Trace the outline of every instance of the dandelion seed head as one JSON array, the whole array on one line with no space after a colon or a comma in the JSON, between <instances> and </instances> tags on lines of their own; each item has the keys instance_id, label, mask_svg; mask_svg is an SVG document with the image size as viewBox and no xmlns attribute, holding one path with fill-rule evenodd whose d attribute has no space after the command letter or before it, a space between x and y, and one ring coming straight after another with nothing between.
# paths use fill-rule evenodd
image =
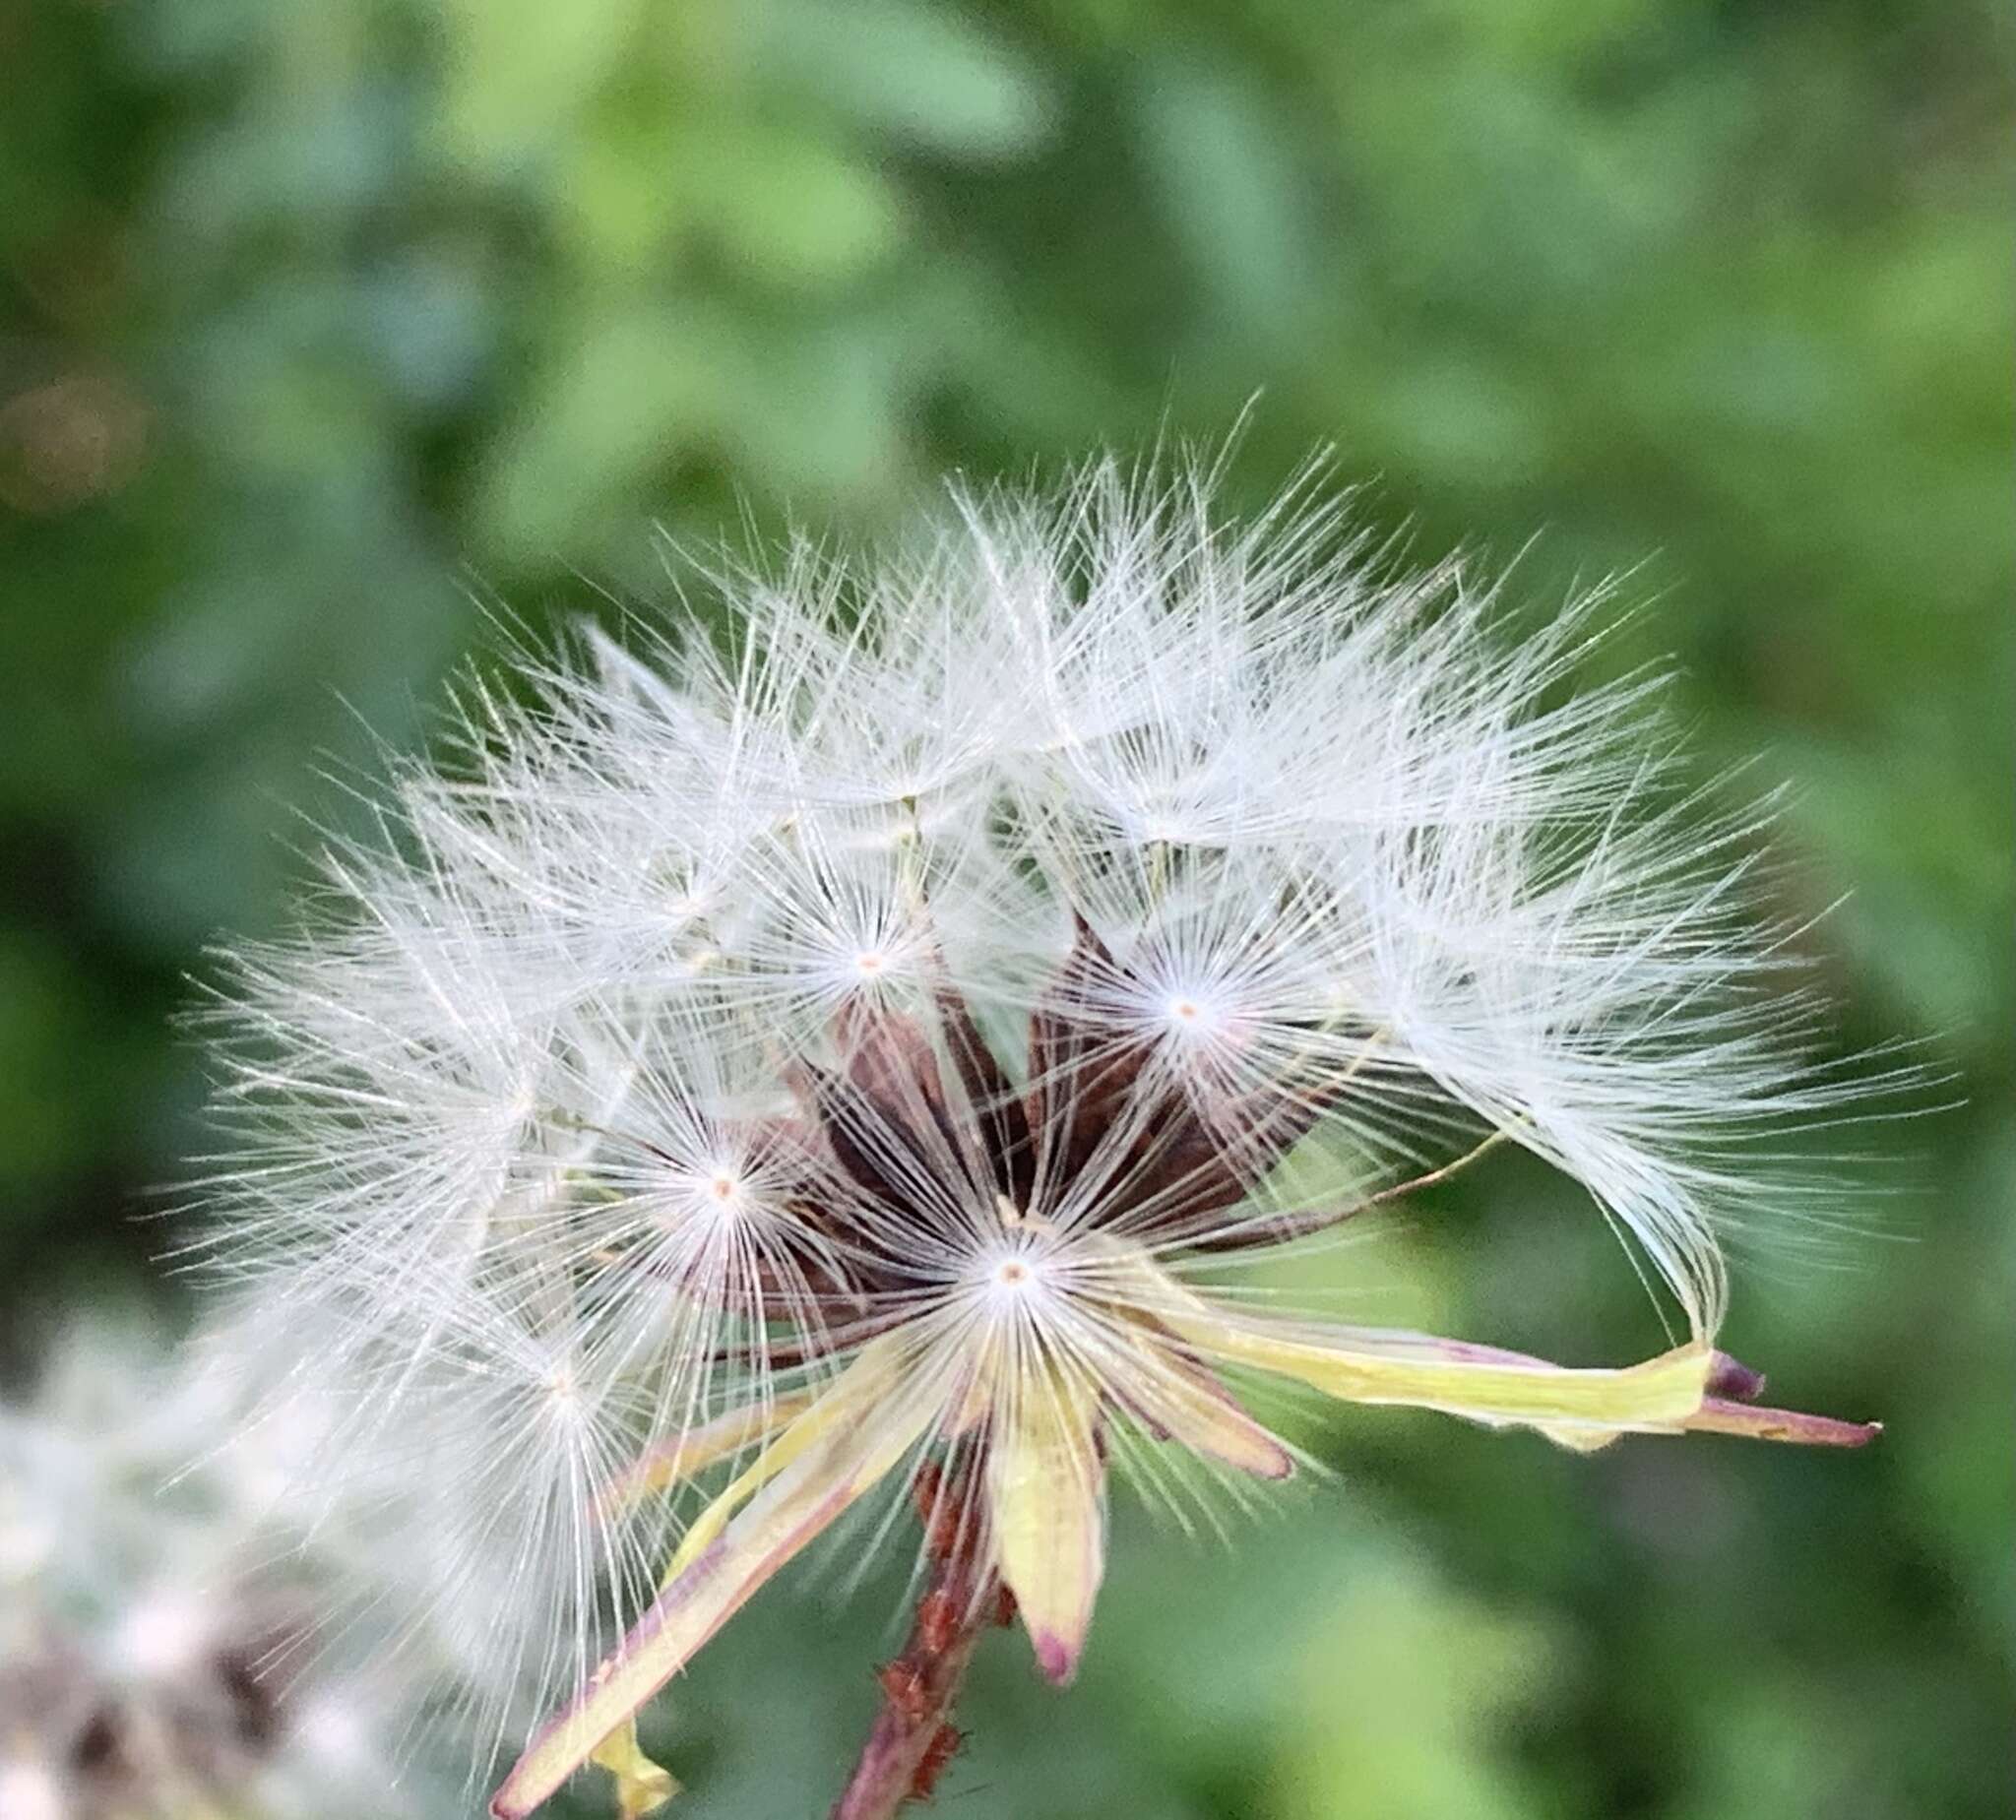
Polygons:
<instances>
[{"instance_id":1,"label":"dandelion seed head","mask_svg":"<svg viewBox=\"0 0 2016 1820\"><path fill-rule=\"evenodd\" d=\"M165 1811L368 1811L398 1817L435 1810L462 1780L469 1753L424 1735L445 1687L461 1681L461 1665L389 1617L419 1590L406 1575L407 1551L378 1552L385 1489L350 1472L344 1491L306 1475L336 1413L332 1403L302 1385L271 1398L261 1420L247 1358L278 1364L269 1335L231 1324L200 1335L176 1355L146 1326L94 1315L59 1333L30 1393L0 1404L0 1508L20 1544L0 1556L0 1814L32 1817Z\"/></svg>"},{"instance_id":2,"label":"dandelion seed head","mask_svg":"<svg viewBox=\"0 0 2016 1820\"><path fill-rule=\"evenodd\" d=\"M1023 1600L1044 1671L1068 1676L1097 1577L1108 1462L1163 1497L1170 1441L1240 1486L1286 1475L1292 1454L1239 1409L1216 1368L1267 1368L1361 1401L1414 1401L1593 1446L1620 1427L1684 1425L1688 1411L1538 1413L1517 1395L1458 1394L1477 1348L1312 1324L1254 1329L1227 1275L1506 1142L1561 1170L1603 1210L1701 1371L1727 1296L1722 1237L1783 1202L1754 1140L1787 1120L1827 1120L1852 1098L1799 1050L1815 1008L1782 989L1787 932L1760 914L1756 848L1770 812L1730 815L1687 784L1648 674L1577 688L1577 670L1610 614L1606 589L1524 618L1465 560L1406 571L1306 476L1251 522L1219 512L1207 469L1130 472L1106 461L1052 491L968 490L908 545L860 558L797 542L774 563L716 561L721 627L670 614L514 656L528 688L465 681L437 755L394 764L374 837L333 840L298 933L231 956L216 1009L226 1141L207 1257L326 1339L314 1372L346 1387L338 1456L408 1452L439 1558L433 1607L533 1699L579 1684L640 1610L662 1610L663 1553L682 1532L693 1548L832 1476L820 1523L907 1458L961 1460L976 1531ZM1317 1142L1349 1163L1309 1180L1285 1160ZM1030 1565L1046 1524L1085 1558ZM716 1503L692 1487L742 1468Z\"/></svg>"}]
</instances>

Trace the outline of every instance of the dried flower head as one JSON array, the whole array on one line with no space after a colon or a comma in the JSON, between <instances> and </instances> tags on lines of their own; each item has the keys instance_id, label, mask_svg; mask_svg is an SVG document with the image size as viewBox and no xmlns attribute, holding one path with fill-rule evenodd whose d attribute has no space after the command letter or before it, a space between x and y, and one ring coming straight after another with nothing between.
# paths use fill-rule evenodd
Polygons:
<instances>
[{"instance_id":1,"label":"dried flower head","mask_svg":"<svg viewBox=\"0 0 2016 1820\"><path fill-rule=\"evenodd\" d=\"M177 1358L146 1328L86 1320L61 1335L31 1400L0 1406L0 1814L11 1820L313 1820L336 1811L418 1816L455 1785L405 1750L421 1687L443 1664L362 1647L360 1574L383 1596L390 1584L351 1506L320 1498L313 1513L298 1499L299 1469L321 1416L317 1398L299 1393L275 1406L275 1419L247 1425L248 1399L237 1364L248 1336L213 1334ZM329 1519L307 1547L312 1517Z\"/></svg>"},{"instance_id":2,"label":"dried flower head","mask_svg":"<svg viewBox=\"0 0 2016 1820\"><path fill-rule=\"evenodd\" d=\"M889 1813L956 1749L949 1695L978 1623L1013 1608L1052 1681L1072 1678L1102 1580L1108 1478L1164 1486L1176 1449L1235 1483L1287 1477L1295 1459L1236 1393L1269 1378L1354 1402L1418 1406L1590 1449L1629 1431L1855 1443L1869 1429L1755 1407L1760 1380L1715 1349L1726 1287L1717 1230L1777 1199L1746 1146L1776 1120L1828 1116L1845 1095L1796 1053L1807 1007L1781 977L1783 931L1753 930L1748 886L1761 814L1719 825L1682 787L1644 674L1577 693L1570 677L1597 632L1600 594L1507 646L1495 595L1458 562L1407 575L1304 485L1250 525L1216 516L1206 471L1132 478L1101 464L1051 495L956 493L952 519L898 553L863 565L797 545L780 568L718 574L727 636L683 619L521 661L531 688L468 684L448 752L395 769L376 842L331 844L321 902L292 938L237 956L224 1105L241 1130L214 1251L336 1343L320 1368L353 1383L345 1449L410 1445L440 1492L444 1597L508 1627L536 1683L576 1689L497 1791L497 1815L528 1814L591 1755L616 1773L625 1812L648 1812L667 1784L636 1751L631 1719L756 1589L878 1484L909 1483L926 1519L929 1587L846 1814ZM1485 1346L1294 1316L1239 1291L1240 1272L1503 1145L1521 1146L1584 1186L1670 1302L1677 1345L1625 1368L1566 1368ZM728 1480L698 1507L682 1494L714 1469Z\"/></svg>"}]
</instances>

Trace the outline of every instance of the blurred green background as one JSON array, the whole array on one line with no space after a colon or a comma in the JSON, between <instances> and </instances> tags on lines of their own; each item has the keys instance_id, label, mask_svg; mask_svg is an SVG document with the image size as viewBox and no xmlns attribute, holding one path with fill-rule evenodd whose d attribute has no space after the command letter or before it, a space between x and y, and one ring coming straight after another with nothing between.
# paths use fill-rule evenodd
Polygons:
<instances>
[{"instance_id":1,"label":"blurred green background","mask_svg":"<svg viewBox=\"0 0 2016 1820\"><path fill-rule=\"evenodd\" d=\"M972 1820L1641 1817L1867 1820L2010 1812L2016 1143L2011 1110L2011 30L1988 4L1223 0L1040 0L1018 7L899 0L0 1L0 1323L19 1366L38 1323L82 1296L175 1295L147 1270L169 1229L139 1219L200 1142L197 1061L166 1028L207 938L278 916L316 768L412 738L489 591L535 621L595 595L659 593L649 521L703 537L750 521L872 532L957 468L984 476L1175 432L1217 439L1259 393L1230 484L1255 504L1319 441L1426 556L1467 538L1523 563L1531 591L1640 563L1630 654L1672 653L1707 767L1763 749L1762 781L1789 780L1787 908L1833 910L1812 944L1847 1011L1841 1043L1929 1038L1965 1104L1878 1130L1872 1234L1824 1253L1755 1235L1728 1340L1792 1401L1892 1424L1863 1455L1630 1442L1593 1461L1414 1415L1343 1414L1306 1433L1338 1475L1231 1537L1184 1542L1128 1512L1082 1685L1061 1700L1035 1682L1018 1641L988 1647L938 1806ZM661 1739L701 1816L822 1812L876 1699L870 1664L892 1646L893 1582L839 1600L815 1566L769 1594L685 1682ZM1587 1210L1513 1161L1347 1258L1370 1313L1595 1357L1644 1350L1648 1319L1626 1267Z\"/></svg>"}]
</instances>

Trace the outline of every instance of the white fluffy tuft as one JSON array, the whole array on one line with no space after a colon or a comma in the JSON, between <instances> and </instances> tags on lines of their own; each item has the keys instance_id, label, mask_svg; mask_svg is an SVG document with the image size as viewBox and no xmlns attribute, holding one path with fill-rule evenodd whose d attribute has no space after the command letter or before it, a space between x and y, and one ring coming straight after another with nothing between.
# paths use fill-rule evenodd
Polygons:
<instances>
[{"instance_id":1,"label":"white fluffy tuft","mask_svg":"<svg viewBox=\"0 0 2016 1820\"><path fill-rule=\"evenodd\" d=\"M1096 1376L1139 1352L1082 1287L1101 1267L1070 1240L1125 1198L1121 1228L1188 1270L1293 1211L1254 1190L1186 1220L1124 1118L1090 1159L1038 1132L1033 1200L1000 1222L971 1093L899 1121L856 1106L811 1136L801 1111L838 1068L881 1066L869 1019L893 1010L932 1033L932 1053L880 1081L884 1101L955 1073L938 996L950 984L1032 1100L1098 1090L1098 1053L1141 1059L1139 1098L1178 1096L1237 1153L1250 1107L1304 1095L1359 1156L1375 1192L1473 1144L1480 1120L1583 1183L1699 1335L1714 1331L1726 1293L1717 1224L1755 1216L1764 1186L1742 1147L1775 1119L1824 1116L1844 1098L1795 1052L1805 1008L1780 991L1781 935L1752 929L1753 818L1723 826L1678 788L1646 675L1577 692L1571 682L1608 603L1602 590L1512 640L1493 589L1459 562L1402 575L1304 485L1249 526L1216 517L1203 476L1138 477L1094 465L1053 495L963 492L936 533L866 566L800 546L773 571L724 573L725 636L696 617L579 637L559 659L520 659L530 689L466 684L446 753L394 769L374 842L331 845L312 911L289 938L236 953L217 1017L228 1033L220 1105L234 1136L208 1256L329 1340L320 1368L350 1386L346 1444L405 1448L441 1504L442 1610L524 1656L533 1683L579 1680L625 1610L649 1596L657 1540L610 1514L607 1490L637 1453L792 1388L906 1313L1050 1348ZM1032 1020L1059 993L1096 1056L1053 1085L1019 1055ZM929 1219L895 1222L838 1153L854 1146ZM877 1289L849 1294L844 1248L874 1252ZM1110 961L1060 969L1081 917ZM848 1236L807 1211L848 1205Z\"/></svg>"}]
</instances>

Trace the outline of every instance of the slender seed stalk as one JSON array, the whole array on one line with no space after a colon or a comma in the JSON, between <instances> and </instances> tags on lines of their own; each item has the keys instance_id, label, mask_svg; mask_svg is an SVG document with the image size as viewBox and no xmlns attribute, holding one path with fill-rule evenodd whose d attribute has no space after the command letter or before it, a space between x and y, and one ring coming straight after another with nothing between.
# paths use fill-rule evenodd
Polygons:
<instances>
[{"instance_id":1,"label":"slender seed stalk","mask_svg":"<svg viewBox=\"0 0 2016 1820\"><path fill-rule=\"evenodd\" d=\"M883 1670L885 1698L843 1793L831 1809L830 1820L890 1820L911 1800L924 1798L961 1740L951 1717L979 1635L992 1624L993 1581L982 1590L981 1609L960 1620L955 1633L935 1650L926 1646L922 1608L935 1598L967 1598L949 1583L965 1576L942 1574L933 1578L903 1653Z\"/></svg>"},{"instance_id":2,"label":"slender seed stalk","mask_svg":"<svg viewBox=\"0 0 2016 1820\"><path fill-rule=\"evenodd\" d=\"M993 1570L975 1563L972 1531L947 1522L941 1480L920 1482L916 1499L925 1522L928 1570L905 1648L878 1675L885 1697L845 1789L830 1811L829 1820L890 1820L910 1801L928 1799L939 1776L964 1740L952 1717L973 1655L987 1628L1014 1621L1012 1599Z\"/></svg>"}]
</instances>

